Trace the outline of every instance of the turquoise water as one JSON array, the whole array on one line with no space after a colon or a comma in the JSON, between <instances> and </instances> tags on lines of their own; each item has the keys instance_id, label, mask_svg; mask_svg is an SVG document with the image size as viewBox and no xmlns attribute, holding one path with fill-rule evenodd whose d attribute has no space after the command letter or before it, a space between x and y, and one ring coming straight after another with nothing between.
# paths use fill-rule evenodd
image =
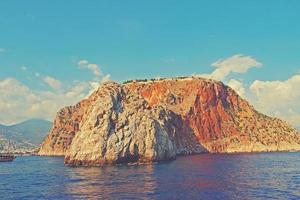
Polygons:
<instances>
[{"instance_id":1,"label":"turquoise water","mask_svg":"<svg viewBox=\"0 0 300 200\"><path fill-rule=\"evenodd\" d=\"M0 163L0 199L223 199L300 199L300 153L262 153L260 154L249 154L217 155L207 154L184 157L180 157L175 161L152 165L132 166L81 167L64 167L63 158L53 157L18 157L13 163Z\"/></svg>"}]
</instances>

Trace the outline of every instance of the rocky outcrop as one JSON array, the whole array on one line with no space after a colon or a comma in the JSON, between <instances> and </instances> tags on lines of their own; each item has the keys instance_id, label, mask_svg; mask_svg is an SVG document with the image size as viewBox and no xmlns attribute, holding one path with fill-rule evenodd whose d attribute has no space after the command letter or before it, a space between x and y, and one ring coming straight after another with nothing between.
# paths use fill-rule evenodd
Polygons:
<instances>
[{"instance_id":1,"label":"rocky outcrop","mask_svg":"<svg viewBox=\"0 0 300 200\"><path fill-rule=\"evenodd\" d=\"M48 156L64 156L66 151L68 150L75 135L79 130L79 125L83 115L85 108L89 105L90 101L88 100L84 100L73 106L71 106L61 109L58 113L54 121L53 126L50 132L44 140L41 146L39 151L39 155Z\"/></svg>"},{"instance_id":2,"label":"rocky outcrop","mask_svg":"<svg viewBox=\"0 0 300 200\"><path fill-rule=\"evenodd\" d=\"M239 97L232 89L219 82L211 80L198 78L188 78L180 79L173 79L146 81L141 82L135 81L124 84L118 84L110 81L104 84L88 98L73 106L62 109L57 116L52 129L40 148L40 155L65 155L65 163L71 165L98 165L137 162L153 162L174 159L176 155L206 152L220 153L270 151L283 151L300 150L300 134L284 121L266 116L257 112L248 102Z\"/></svg>"}]
</instances>

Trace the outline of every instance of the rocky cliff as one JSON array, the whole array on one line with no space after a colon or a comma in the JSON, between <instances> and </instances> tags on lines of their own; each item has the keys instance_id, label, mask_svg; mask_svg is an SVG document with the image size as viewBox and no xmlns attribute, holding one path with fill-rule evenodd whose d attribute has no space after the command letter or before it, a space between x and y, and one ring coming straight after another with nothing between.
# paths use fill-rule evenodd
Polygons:
<instances>
[{"instance_id":1,"label":"rocky cliff","mask_svg":"<svg viewBox=\"0 0 300 200\"><path fill-rule=\"evenodd\" d=\"M65 155L65 164L76 165L96 165L138 162L153 162L174 159L176 155L209 152L217 153L275 151L287 151L300 150L300 134L284 121L266 116L258 112L246 101L241 98L230 88L219 82L211 80L198 78L175 78L171 79L146 81L133 81L122 84L108 82L104 84L88 98L73 106L62 109L57 115L52 129L40 148L40 155Z\"/></svg>"}]
</instances>

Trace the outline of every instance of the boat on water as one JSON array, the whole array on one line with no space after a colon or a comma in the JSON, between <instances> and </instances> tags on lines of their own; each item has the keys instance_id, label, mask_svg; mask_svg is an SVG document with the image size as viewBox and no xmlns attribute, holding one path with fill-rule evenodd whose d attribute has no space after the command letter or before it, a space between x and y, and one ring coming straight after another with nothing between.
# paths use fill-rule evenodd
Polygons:
<instances>
[{"instance_id":1,"label":"boat on water","mask_svg":"<svg viewBox=\"0 0 300 200\"><path fill-rule=\"evenodd\" d=\"M5 153L1 153L0 156L0 162L9 162L13 161L16 157L12 154Z\"/></svg>"}]
</instances>

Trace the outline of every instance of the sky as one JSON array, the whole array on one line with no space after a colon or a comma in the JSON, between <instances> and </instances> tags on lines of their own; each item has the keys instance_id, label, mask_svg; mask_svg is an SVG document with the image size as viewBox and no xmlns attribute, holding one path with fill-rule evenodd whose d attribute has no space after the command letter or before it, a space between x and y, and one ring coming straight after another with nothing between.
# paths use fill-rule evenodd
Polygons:
<instances>
[{"instance_id":1,"label":"sky","mask_svg":"<svg viewBox=\"0 0 300 200\"><path fill-rule=\"evenodd\" d=\"M85 97L103 82L109 79L119 82L131 79L198 75L223 81L234 89L260 111L266 114L284 119L296 127L300 126L300 0L254 0L250 1L242 0L194 0L184 1L166 0L162 1L118 0L111 1L99 0L95 1L63 0L25 0L0 1L0 124L11 124L32 118L39 118L53 120L57 111L64 106L73 104Z\"/></svg>"}]
</instances>

